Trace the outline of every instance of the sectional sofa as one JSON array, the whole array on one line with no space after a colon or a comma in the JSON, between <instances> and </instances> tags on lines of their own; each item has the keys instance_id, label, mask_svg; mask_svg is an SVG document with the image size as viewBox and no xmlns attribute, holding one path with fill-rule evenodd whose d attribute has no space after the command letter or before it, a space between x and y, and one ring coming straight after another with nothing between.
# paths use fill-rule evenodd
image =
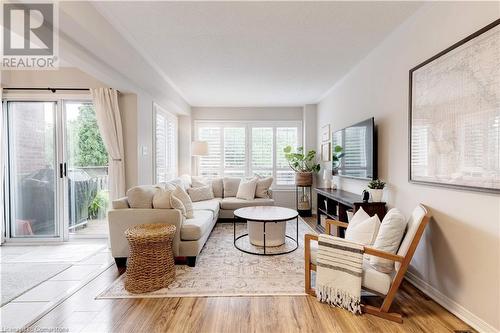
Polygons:
<instances>
[{"instance_id":1,"label":"sectional sofa","mask_svg":"<svg viewBox=\"0 0 500 333\"><path fill-rule=\"evenodd\" d=\"M166 223L175 225L177 229L173 244L173 251L176 258L187 257L187 264L191 267L195 266L196 258L202 249L218 219L234 219L233 211L239 208L252 206L273 205L272 192L269 188L265 194L251 200L240 199L236 198L236 193L239 182L238 178L222 178L214 179L210 184L213 191L213 199L193 202L193 218L185 218L179 209L153 209L153 197L159 187L165 187L168 183L180 185L187 191L193 184L191 177L185 175L163 184L140 186L129 189L126 196L112 202L112 208L108 213L109 231L112 255L115 259L117 266L122 267L126 265L126 259L129 255L129 246L124 234L126 229L138 224L151 223Z\"/></svg>"}]
</instances>

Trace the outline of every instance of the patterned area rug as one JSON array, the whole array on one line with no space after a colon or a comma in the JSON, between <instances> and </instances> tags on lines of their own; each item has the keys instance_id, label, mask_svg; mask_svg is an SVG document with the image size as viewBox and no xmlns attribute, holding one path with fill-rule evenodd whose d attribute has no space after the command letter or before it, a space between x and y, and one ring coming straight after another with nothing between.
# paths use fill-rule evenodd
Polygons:
<instances>
[{"instance_id":1,"label":"patterned area rug","mask_svg":"<svg viewBox=\"0 0 500 333\"><path fill-rule=\"evenodd\" d=\"M176 265L176 280L167 288L144 294L131 294L124 289L125 274L121 276L110 285L107 289L97 296L97 299L130 298L196 297L207 296L254 296L277 295L304 295L304 258L303 239L305 233L315 233L306 223L299 219L299 248L289 254L273 256L263 256L247 254L236 249L233 244L233 223L217 223L197 260L196 267L190 267L183 265ZM287 234L295 238L296 234L296 221L290 221L287 225ZM258 250L260 249L249 245L247 239L243 238L238 243L242 248L245 244L249 250ZM246 233L246 223L237 224L237 236ZM293 249L294 243L289 241L279 249Z\"/></svg>"}]
</instances>

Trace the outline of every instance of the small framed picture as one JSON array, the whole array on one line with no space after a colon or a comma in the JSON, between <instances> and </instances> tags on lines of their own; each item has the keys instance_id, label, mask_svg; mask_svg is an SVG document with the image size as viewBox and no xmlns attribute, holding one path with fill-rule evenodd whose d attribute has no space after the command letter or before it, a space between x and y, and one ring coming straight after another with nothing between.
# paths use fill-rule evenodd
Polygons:
<instances>
[{"instance_id":1,"label":"small framed picture","mask_svg":"<svg viewBox=\"0 0 500 333\"><path fill-rule=\"evenodd\" d=\"M331 160L331 146L330 142L326 143L323 143L321 146L321 155L322 161L324 161L326 162Z\"/></svg>"},{"instance_id":2,"label":"small framed picture","mask_svg":"<svg viewBox=\"0 0 500 333\"><path fill-rule=\"evenodd\" d=\"M323 126L322 127L322 141L323 143L331 141L330 140L330 124L328 124Z\"/></svg>"}]
</instances>

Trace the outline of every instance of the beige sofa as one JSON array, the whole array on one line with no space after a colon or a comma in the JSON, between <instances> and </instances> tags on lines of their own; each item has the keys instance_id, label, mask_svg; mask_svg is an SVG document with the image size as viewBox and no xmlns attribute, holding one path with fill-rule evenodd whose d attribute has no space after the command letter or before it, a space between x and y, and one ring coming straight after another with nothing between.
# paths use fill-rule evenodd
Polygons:
<instances>
[{"instance_id":1,"label":"beige sofa","mask_svg":"<svg viewBox=\"0 0 500 333\"><path fill-rule=\"evenodd\" d=\"M125 266L126 259L129 255L129 246L124 234L126 229L139 224L150 223L166 223L175 225L177 229L173 244L174 257L186 257L189 266L194 266L196 260L218 219L234 219L234 210L244 207L266 205L274 205L271 191L269 190L268 198L256 198L252 200L245 200L234 197L224 197L224 195L208 200L193 202L194 218L186 219L177 209L153 209L152 198L144 198L142 206L149 206L145 208L135 208L131 206L127 197L112 201L112 208L108 213L109 231L112 255L115 259L117 266ZM183 176L182 184L185 188L190 187L189 177ZM179 179L175 179L172 183L180 183ZM155 186L151 185L149 190L154 191ZM149 186L141 186L147 191ZM152 201L148 205L148 200Z\"/></svg>"}]
</instances>

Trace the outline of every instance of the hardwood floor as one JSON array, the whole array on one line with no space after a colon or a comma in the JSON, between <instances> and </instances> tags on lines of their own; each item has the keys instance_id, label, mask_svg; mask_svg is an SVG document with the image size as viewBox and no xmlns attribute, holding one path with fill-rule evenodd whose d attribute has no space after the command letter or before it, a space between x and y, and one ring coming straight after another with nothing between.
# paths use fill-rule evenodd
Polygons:
<instances>
[{"instance_id":1,"label":"hardwood floor","mask_svg":"<svg viewBox=\"0 0 500 333\"><path fill-rule=\"evenodd\" d=\"M154 299L97 300L93 298L119 276L118 270L114 265L39 320L29 329L65 328L72 332L255 332L452 332L457 330L474 332L471 328L405 281L396 299L396 304L404 314L404 324L397 324L369 315L355 316L344 310L334 308L320 303L311 296L241 297L168 298Z\"/></svg>"}]
</instances>

